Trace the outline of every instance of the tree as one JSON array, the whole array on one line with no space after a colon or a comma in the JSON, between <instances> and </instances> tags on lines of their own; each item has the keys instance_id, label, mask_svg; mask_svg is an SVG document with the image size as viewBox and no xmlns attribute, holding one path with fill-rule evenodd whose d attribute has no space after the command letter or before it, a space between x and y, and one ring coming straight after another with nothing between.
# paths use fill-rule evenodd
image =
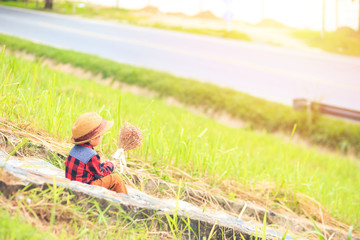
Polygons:
<instances>
[{"instance_id":1,"label":"tree","mask_svg":"<svg viewBox=\"0 0 360 240\"><path fill-rule=\"evenodd\" d=\"M52 10L53 8L53 0L45 0L45 4L44 8L47 9L48 9Z\"/></svg>"}]
</instances>

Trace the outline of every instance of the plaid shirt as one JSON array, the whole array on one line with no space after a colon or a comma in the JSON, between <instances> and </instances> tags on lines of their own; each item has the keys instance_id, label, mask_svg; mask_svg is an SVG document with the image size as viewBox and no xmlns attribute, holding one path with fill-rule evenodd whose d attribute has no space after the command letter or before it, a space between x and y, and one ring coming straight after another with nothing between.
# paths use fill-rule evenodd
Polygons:
<instances>
[{"instance_id":1,"label":"plaid shirt","mask_svg":"<svg viewBox=\"0 0 360 240\"><path fill-rule=\"evenodd\" d=\"M69 179L85 183L91 184L91 182L97 179L101 178L110 174L114 171L114 165L110 162L100 163L100 156L96 153L86 164L74 157L69 155L65 163L66 167L65 173L65 177ZM80 144L81 146L93 149L93 146L88 143Z\"/></svg>"}]
</instances>

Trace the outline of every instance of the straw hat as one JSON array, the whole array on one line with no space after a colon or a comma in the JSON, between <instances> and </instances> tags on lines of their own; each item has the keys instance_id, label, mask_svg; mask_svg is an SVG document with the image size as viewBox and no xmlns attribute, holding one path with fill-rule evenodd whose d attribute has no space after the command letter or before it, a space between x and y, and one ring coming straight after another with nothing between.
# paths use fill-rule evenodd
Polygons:
<instances>
[{"instance_id":1,"label":"straw hat","mask_svg":"<svg viewBox=\"0 0 360 240\"><path fill-rule=\"evenodd\" d=\"M108 121L104 119L98 114L94 112L88 112L90 113L85 113L83 114L77 119L72 128L72 135L71 142L74 144L80 144L88 142L102 135L112 127L114 123L113 121Z\"/></svg>"}]
</instances>

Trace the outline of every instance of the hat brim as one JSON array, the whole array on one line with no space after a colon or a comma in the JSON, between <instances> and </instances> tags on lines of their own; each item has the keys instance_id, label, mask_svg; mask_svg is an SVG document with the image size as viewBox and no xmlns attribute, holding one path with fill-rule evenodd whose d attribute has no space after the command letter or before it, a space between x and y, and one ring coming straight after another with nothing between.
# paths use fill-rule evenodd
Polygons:
<instances>
[{"instance_id":1,"label":"hat brim","mask_svg":"<svg viewBox=\"0 0 360 240\"><path fill-rule=\"evenodd\" d=\"M71 142L74 144L80 144L88 142L98 137L103 135L109 130L110 130L114 123L113 121L106 121L106 125L105 126L99 133L92 137L86 140L82 141L78 141L77 143L73 137L71 138Z\"/></svg>"}]
</instances>

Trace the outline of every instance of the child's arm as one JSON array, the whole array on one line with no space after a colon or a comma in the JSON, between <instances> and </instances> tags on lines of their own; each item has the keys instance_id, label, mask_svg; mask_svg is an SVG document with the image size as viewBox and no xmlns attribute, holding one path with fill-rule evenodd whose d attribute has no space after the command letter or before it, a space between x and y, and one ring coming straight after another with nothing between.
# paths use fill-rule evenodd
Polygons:
<instances>
[{"instance_id":1,"label":"child's arm","mask_svg":"<svg viewBox=\"0 0 360 240\"><path fill-rule=\"evenodd\" d=\"M90 172L94 173L94 174L96 178L100 178L106 176L110 174L114 171L115 167L113 163L114 162L107 161L109 162L100 163L100 159L99 155L94 155L86 165L89 171Z\"/></svg>"}]
</instances>

